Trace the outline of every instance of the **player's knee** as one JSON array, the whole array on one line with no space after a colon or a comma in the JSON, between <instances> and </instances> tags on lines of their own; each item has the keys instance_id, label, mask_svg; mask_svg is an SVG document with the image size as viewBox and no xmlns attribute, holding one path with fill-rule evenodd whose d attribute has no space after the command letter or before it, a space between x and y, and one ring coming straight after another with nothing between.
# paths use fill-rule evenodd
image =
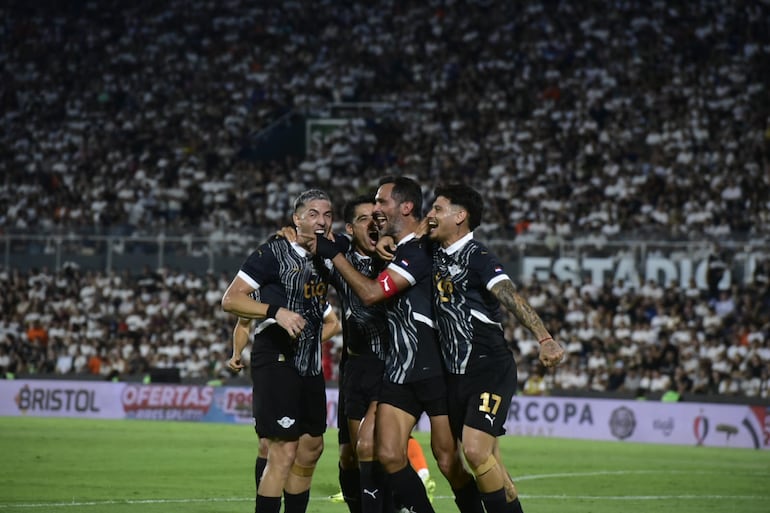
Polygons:
<instances>
[{"instance_id":1,"label":"player's knee","mask_svg":"<svg viewBox=\"0 0 770 513\"><path fill-rule=\"evenodd\" d=\"M471 469L475 469L488 462L490 457L493 456L494 444L494 439L490 437L467 436L463 438L462 450L466 461Z\"/></svg>"},{"instance_id":2,"label":"player's knee","mask_svg":"<svg viewBox=\"0 0 770 513\"><path fill-rule=\"evenodd\" d=\"M434 455L438 468L443 475L448 477L453 476L461 465L456 450L434 450Z\"/></svg>"},{"instance_id":3,"label":"player's knee","mask_svg":"<svg viewBox=\"0 0 770 513\"><path fill-rule=\"evenodd\" d=\"M485 456L479 454L475 454L470 457L466 454L466 458L473 474L477 478L482 476L494 468L497 464L496 458L490 452Z\"/></svg>"},{"instance_id":4,"label":"player's knee","mask_svg":"<svg viewBox=\"0 0 770 513\"><path fill-rule=\"evenodd\" d=\"M452 462L445 459L437 459L437 465L442 475L446 476L447 478L452 479L454 474L456 470L456 466Z\"/></svg>"},{"instance_id":5,"label":"player's knee","mask_svg":"<svg viewBox=\"0 0 770 513\"><path fill-rule=\"evenodd\" d=\"M280 477L285 480L289 474L294 461L294 458L290 455L295 453L291 453L274 451L268 456L268 465L265 470L266 474L268 472L272 475L282 476Z\"/></svg>"},{"instance_id":6,"label":"player's knee","mask_svg":"<svg viewBox=\"0 0 770 513\"><path fill-rule=\"evenodd\" d=\"M300 465L309 466L314 466L319 459L324 449L323 440L320 436L309 441L303 441L297 451L295 459Z\"/></svg>"},{"instance_id":7,"label":"player's knee","mask_svg":"<svg viewBox=\"0 0 770 513\"><path fill-rule=\"evenodd\" d=\"M363 438L358 440L356 450L358 457L359 461L371 461L374 457L374 444L372 438Z\"/></svg>"},{"instance_id":8,"label":"player's knee","mask_svg":"<svg viewBox=\"0 0 770 513\"><path fill-rule=\"evenodd\" d=\"M406 458L405 451L402 451L395 447L383 444L376 448L376 457L383 466L384 466L389 473L404 467L408 463Z\"/></svg>"},{"instance_id":9,"label":"player's knee","mask_svg":"<svg viewBox=\"0 0 770 513\"><path fill-rule=\"evenodd\" d=\"M315 469L315 465L301 465L295 462L290 469L291 473L299 477L306 478L312 477Z\"/></svg>"}]
</instances>

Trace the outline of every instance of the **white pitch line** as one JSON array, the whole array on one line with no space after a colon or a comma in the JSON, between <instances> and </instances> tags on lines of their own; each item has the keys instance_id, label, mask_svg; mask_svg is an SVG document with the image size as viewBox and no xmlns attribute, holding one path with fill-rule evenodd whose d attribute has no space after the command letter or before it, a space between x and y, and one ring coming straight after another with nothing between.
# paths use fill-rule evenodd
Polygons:
<instances>
[{"instance_id":1,"label":"white pitch line","mask_svg":"<svg viewBox=\"0 0 770 513\"><path fill-rule=\"evenodd\" d=\"M215 503L240 502L252 502L254 498L250 498L152 499L137 499L90 501L77 501L46 503L0 503L0 510L15 508L59 508L116 505L172 504ZM691 494L673 495L613 496L575 495L540 495L520 494L521 498L527 500L600 500L613 501L636 500L647 500L651 501L666 500L766 500L770 497L766 495L695 495ZM654 470L639 470L621 471L604 471L569 473L539 474L514 477L514 482L541 479L587 477L603 475L656 474L713 474L718 472L698 471L697 472L669 470L663 472ZM329 501L329 497L311 497L310 501ZM447 496L437 496L433 499L449 500L454 498ZM769 475L764 472L759 475Z\"/></svg>"},{"instance_id":2,"label":"white pitch line","mask_svg":"<svg viewBox=\"0 0 770 513\"><path fill-rule=\"evenodd\" d=\"M521 494L520 497L527 500L539 500L543 499L550 500L606 500L610 501L641 500L689 500L698 499L721 500L725 499L736 500L765 500L770 499L770 496L736 495L687 495L633 496L603 496L549 495L533 495Z\"/></svg>"},{"instance_id":3,"label":"white pitch line","mask_svg":"<svg viewBox=\"0 0 770 513\"><path fill-rule=\"evenodd\" d=\"M591 477L595 476L612 475L650 474L659 475L664 473L669 474L704 475L724 474L720 471L688 471L668 470L664 471L656 470L619 470L615 471L598 471L588 472L566 473L538 474L518 476L513 478L514 482L543 479L560 478ZM759 473L751 471L751 476L770 476L770 473L763 472Z\"/></svg>"},{"instance_id":4,"label":"white pitch line","mask_svg":"<svg viewBox=\"0 0 770 513\"><path fill-rule=\"evenodd\" d=\"M94 506L146 504L201 503L245 502L254 500L254 498L206 498L196 499L135 499L115 500L93 501L77 501L46 503L0 503L0 509L23 508L58 507L60 508L69 507Z\"/></svg>"},{"instance_id":5,"label":"white pitch line","mask_svg":"<svg viewBox=\"0 0 770 513\"><path fill-rule=\"evenodd\" d=\"M538 474L513 477L514 482L542 479L559 478L563 478L567 477L571 478L578 477L590 477L604 475L616 475L639 474L660 474L660 471L650 470L641 470L625 471L622 470L618 471L597 471L589 472L567 473ZM664 472L668 474L683 473L693 474L683 471L669 471Z\"/></svg>"}]
</instances>

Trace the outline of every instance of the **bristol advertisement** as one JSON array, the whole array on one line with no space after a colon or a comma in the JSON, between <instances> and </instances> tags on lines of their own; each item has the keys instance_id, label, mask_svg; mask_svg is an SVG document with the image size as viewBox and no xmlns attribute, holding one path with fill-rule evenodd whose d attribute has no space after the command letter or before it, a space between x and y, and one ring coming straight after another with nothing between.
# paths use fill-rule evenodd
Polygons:
<instances>
[{"instance_id":1,"label":"bristol advertisement","mask_svg":"<svg viewBox=\"0 0 770 513\"><path fill-rule=\"evenodd\" d=\"M701 403L666 403L650 401L519 396L514 398L507 413L506 433L512 436L551 437L631 442L762 449L770 449L770 407L762 406ZM247 387L218 387L195 385L154 384L34 380L0 380L0 416L21 416L216 422L252 424L252 389ZM337 389L330 387L327 391L327 423L332 428L337 426ZM429 420L424 415L418 422L418 430L429 431Z\"/></svg>"}]
</instances>

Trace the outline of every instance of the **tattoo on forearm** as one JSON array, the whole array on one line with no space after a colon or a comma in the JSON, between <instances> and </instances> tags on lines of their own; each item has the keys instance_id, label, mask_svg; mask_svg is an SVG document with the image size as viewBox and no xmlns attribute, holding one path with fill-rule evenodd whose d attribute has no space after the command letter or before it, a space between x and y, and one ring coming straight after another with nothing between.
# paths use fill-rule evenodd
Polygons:
<instances>
[{"instance_id":1,"label":"tattoo on forearm","mask_svg":"<svg viewBox=\"0 0 770 513\"><path fill-rule=\"evenodd\" d=\"M527 328L534 333L545 328L542 320L535 310L517 293L515 287L512 282L506 280L494 286L492 291L503 306L511 312L523 326Z\"/></svg>"}]
</instances>

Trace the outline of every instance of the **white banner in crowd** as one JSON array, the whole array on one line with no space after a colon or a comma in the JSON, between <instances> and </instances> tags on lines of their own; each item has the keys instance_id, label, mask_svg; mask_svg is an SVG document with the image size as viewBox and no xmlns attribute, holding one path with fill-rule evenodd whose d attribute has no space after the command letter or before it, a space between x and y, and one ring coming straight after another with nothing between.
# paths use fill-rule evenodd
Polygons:
<instances>
[{"instance_id":1,"label":"white banner in crowd","mask_svg":"<svg viewBox=\"0 0 770 513\"><path fill-rule=\"evenodd\" d=\"M770 407L759 406L699 403L666 403L647 401L519 396L513 399L505 426L508 435L623 441L653 443L770 449ZM0 416L73 417L111 419L140 419L251 423L251 389L247 387L218 387L187 385L31 380L0 380ZM337 389L329 388L327 392L327 422L330 427L337 427ZM429 431L428 419L423 415L418 424L418 430Z\"/></svg>"},{"instance_id":2,"label":"white banner in crowd","mask_svg":"<svg viewBox=\"0 0 770 513\"><path fill-rule=\"evenodd\" d=\"M653 241L642 246L621 244L613 249L606 249L610 253L600 256L589 248L575 248L580 253L579 257L562 255L557 257L524 255L520 258L519 278L525 281L534 278L546 282L552 274L561 282L571 281L575 285L583 283L585 276L590 276L594 284L616 283L621 280L637 289L648 280L652 280L662 286L669 286L672 282L683 288L688 288L692 278L699 289L707 289L708 255L702 248L672 245L656 248ZM739 251L732 252L719 285L722 290L728 289L732 284L752 284L758 263L768 258L763 252ZM641 247L646 247L645 251L640 251Z\"/></svg>"}]
</instances>

